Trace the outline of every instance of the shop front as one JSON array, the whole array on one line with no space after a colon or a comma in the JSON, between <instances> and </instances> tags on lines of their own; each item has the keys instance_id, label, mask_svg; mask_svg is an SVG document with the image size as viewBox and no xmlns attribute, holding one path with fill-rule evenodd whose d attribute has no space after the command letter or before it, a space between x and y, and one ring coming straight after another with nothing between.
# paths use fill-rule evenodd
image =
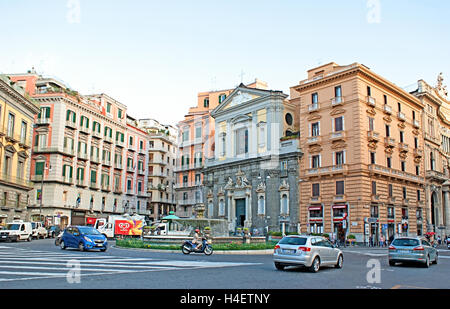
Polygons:
<instances>
[{"instance_id":1,"label":"shop front","mask_svg":"<svg viewBox=\"0 0 450 309\"><path fill-rule=\"evenodd\" d=\"M387 210L387 228L386 233L387 231L386 239L390 241L392 241L395 237L395 213L394 209L395 209L393 205L388 205Z\"/></svg>"},{"instance_id":2,"label":"shop front","mask_svg":"<svg viewBox=\"0 0 450 309\"><path fill-rule=\"evenodd\" d=\"M308 209L308 232L310 233L319 234L323 234L324 232L323 215L323 205L319 204L320 205L311 205Z\"/></svg>"},{"instance_id":3,"label":"shop front","mask_svg":"<svg viewBox=\"0 0 450 309\"><path fill-rule=\"evenodd\" d=\"M333 204L332 207L332 220L333 224L332 229L333 232L336 236L336 240L343 244L346 240L347 230L348 226L347 222L348 214L348 205L346 202L345 204L341 203L342 204Z\"/></svg>"}]
</instances>

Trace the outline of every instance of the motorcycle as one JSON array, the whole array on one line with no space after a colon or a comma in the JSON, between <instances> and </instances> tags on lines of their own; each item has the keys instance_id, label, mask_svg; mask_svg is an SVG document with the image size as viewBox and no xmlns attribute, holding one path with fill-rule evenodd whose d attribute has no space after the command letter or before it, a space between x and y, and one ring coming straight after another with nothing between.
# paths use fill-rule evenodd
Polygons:
<instances>
[{"instance_id":1,"label":"motorcycle","mask_svg":"<svg viewBox=\"0 0 450 309\"><path fill-rule=\"evenodd\" d=\"M211 245L208 244L206 238L202 238L202 245L200 249L196 249L197 245L192 243L191 241L186 240L181 247L183 254L198 253L203 253L206 255L210 255L213 253L213 249Z\"/></svg>"},{"instance_id":2,"label":"motorcycle","mask_svg":"<svg viewBox=\"0 0 450 309\"><path fill-rule=\"evenodd\" d=\"M63 232L62 230L56 238L55 241L55 245L58 246L60 245L60 241L62 237L63 233L64 235L64 230Z\"/></svg>"}]
</instances>

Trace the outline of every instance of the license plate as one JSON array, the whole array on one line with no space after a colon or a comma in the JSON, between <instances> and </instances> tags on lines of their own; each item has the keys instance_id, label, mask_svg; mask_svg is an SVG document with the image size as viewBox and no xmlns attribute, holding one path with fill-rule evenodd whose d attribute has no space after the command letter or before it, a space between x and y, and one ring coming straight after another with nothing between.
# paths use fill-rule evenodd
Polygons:
<instances>
[{"instance_id":1,"label":"license plate","mask_svg":"<svg viewBox=\"0 0 450 309\"><path fill-rule=\"evenodd\" d=\"M8 236L2 236L2 238L6 238Z\"/></svg>"},{"instance_id":2,"label":"license plate","mask_svg":"<svg viewBox=\"0 0 450 309\"><path fill-rule=\"evenodd\" d=\"M99 247L104 246L102 244L98 244L95 246Z\"/></svg>"},{"instance_id":3,"label":"license plate","mask_svg":"<svg viewBox=\"0 0 450 309\"><path fill-rule=\"evenodd\" d=\"M294 254L295 250L289 249L283 249L283 253L288 254Z\"/></svg>"}]
</instances>

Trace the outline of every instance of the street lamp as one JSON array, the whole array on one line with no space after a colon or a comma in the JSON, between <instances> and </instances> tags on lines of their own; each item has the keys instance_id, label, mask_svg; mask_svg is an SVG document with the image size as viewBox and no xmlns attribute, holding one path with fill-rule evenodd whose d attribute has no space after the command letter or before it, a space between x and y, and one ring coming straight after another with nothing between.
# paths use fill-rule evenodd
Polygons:
<instances>
[{"instance_id":1,"label":"street lamp","mask_svg":"<svg viewBox=\"0 0 450 309\"><path fill-rule=\"evenodd\" d=\"M42 172L41 182L40 195L39 197L40 201L39 221L42 221L42 215L43 197L43 188L44 178L45 172L46 170L51 171L51 166L48 166L46 161L46 157L44 156L39 156L35 158L36 163L39 160L45 160L44 167L43 171Z\"/></svg>"}]
</instances>

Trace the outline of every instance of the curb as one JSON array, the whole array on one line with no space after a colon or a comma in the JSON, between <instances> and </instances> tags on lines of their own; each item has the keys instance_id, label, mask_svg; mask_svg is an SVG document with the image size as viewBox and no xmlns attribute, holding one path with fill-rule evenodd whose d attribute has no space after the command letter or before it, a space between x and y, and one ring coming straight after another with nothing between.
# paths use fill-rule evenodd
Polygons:
<instances>
[{"instance_id":1,"label":"curb","mask_svg":"<svg viewBox=\"0 0 450 309\"><path fill-rule=\"evenodd\" d=\"M226 255L266 255L273 254L273 249L268 249L266 250L242 250L218 251L214 251L213 254ZM162 253L181 253L181 250L168 250L154 249L132 248L117 247L116 245L113 245L112 248L127 250L134 250L151 252Z\"/></svg>"}]
</instances>

